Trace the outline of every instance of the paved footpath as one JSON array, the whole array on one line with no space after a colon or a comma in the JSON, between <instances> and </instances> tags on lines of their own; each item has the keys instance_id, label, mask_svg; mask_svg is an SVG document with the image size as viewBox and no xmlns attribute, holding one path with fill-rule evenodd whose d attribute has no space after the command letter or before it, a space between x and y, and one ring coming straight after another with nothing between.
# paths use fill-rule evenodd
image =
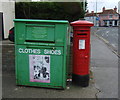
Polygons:
<instances>
[{"instance_id":1,"label":"paved footpath","mask_svg":"<svg viewBox=\"0 0 120 100\"><path fill-rule=\"evenodd\" d=\"M15 82L15 78L14 69L15 68L14 63L14 45L5 41L3 41L2 56L3 54L2 61L3 74L2 81L3 79L2 90L3 90L2 93L3 98L93 98L96 100L96 96L98 98L117 98L118 88L118 75L117 70L118 70L117 66L118 62L117 64L118 57L111 51L107 45L96 37L97 36L92 35L91 38L91 70L93 71L94 79L91 78L89 87L84 88L72 85L71 83L68 84L66 90L60 90L50 89L40 88L28 87L24 87L16 86Z\"/></svg>"},{"instance_id":2,"label":"paved footpath","mask_svg":"<svg viewBox=\"0 0 120 100\"><path fill-rule=\"evenodd\" d=\"M50 89L44 88L27 87L21 86L16 86L15 80L14 67L15 69L14 62L15 64L14 59L15 55L14 54L14 44L12 44L8 41L3 41L3 45L4 44L2 49L3 55L2 53L3 58L2 56L3 61L2 59L3 75L2 73L3 77L2 78L3 82L2 87L3 85L2 90L3 90L2 93L3 98L94 98L96 100L96 95L95 95L98 91L95 87L93 80L92 78L90 81L90 85L88 87L84 88L77 86L72 85L70 81L67 85L67 89L63 90Z\"/></svg>"},{"instance_id":3,"label":"paved footpath","mask_svg":"<svg viewBox=\"0 0 120 100\"><path fill-rule=\"evenodd\" d=\"M96 88L98 88L99 92L98 94L97 92L97 97L100 98L118 98L118 56L112 52L112 51L104 42L100 40L96 37L92 35L91 38L91 43L92 41L91 47L92 51L91 49L91 60L92 68L91 68L93 72L94 76L94 77Z\"/></svg>"}]
</instances>

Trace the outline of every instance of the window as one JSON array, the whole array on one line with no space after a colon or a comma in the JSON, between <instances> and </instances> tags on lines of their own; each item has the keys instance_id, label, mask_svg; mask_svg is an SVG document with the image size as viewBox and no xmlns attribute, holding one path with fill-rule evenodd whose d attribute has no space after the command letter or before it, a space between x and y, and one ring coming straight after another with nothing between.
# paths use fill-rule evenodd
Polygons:
<instances>
[{"instance_id":1,"label":"window","mask_svg":"<svg viewBox=\"0 0 120 100\"><path fill-rule=\"evenodd\" d=\"M109 15L109 18L112 18L113 16L114 15Z\"/></svg>"},{"instance_id":2,"label":"window","mask_svg":"<svg viewBox=\"0 0 120 100\"><path fill-rule=\"evenodd\" d=\"M116 17L118 17L117 13L115 16Z\"/></svg>"}]
</instances>

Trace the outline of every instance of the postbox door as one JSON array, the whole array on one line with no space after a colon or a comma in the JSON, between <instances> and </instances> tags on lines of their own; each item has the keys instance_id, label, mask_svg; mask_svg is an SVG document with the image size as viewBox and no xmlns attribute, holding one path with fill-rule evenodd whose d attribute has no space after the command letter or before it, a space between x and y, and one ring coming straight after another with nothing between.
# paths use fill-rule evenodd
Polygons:
<instances>
[{"instance_id":1,"label":"postbox door","mask_svg":"<svg viewBox=\"0 0 120 100\"><path fill-rule=\"evenodd\" d=\"M89 67L90 53L90 42L89 35L87 34L84 35L76 34L77 35L75 39L74 40L75 43L73 44L75 44L73 48L75 53L73 54L74 56L74 60L76 61L73 61L78 63L74 63L74 66L77 68L74 68L74 72L78 74L79 75L85 75L89 73L88 67Z\"/></svg>"},{"instance_id":2,"label":"postbox door","mask_svg":"<svg viewBox=\"0 0 120 100\"><path fill-rule=\"evenodd\" d=\"M79 62L79 66L81 66L80 73L81 71L81 74L85 75L83 74L87 75L86 74L90 72L88 72L89 60L89 43L87 38L80 38L78 41L78 47L79 57L80 61Z\"/></svg>"}]
</instances>

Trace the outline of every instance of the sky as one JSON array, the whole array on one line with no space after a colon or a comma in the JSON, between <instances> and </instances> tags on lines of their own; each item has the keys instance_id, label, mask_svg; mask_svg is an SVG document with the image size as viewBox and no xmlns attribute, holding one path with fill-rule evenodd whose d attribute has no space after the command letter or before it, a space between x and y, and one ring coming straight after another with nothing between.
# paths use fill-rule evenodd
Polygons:
<instances>
[{"instance_id":1,"label":"sky","mask_svg":"<svg viewBox=\"0 0 120 100\"><path fill-rule=\"evenodd\" d=\"M88 4L88 8L86 8L90 11L89 12L93 11L96 12L97 11L98 12L102 12L102 8L105 7L107 9L111 9L115 8L115 5L118 9L118 3L120 0L87 0ZM97 3L96 4L96 2L97 2ZM97 5L97 6L96 7L96 5ZM96 9L97 9L97 10L96 11Z\"/></svg>"}]
</instances>

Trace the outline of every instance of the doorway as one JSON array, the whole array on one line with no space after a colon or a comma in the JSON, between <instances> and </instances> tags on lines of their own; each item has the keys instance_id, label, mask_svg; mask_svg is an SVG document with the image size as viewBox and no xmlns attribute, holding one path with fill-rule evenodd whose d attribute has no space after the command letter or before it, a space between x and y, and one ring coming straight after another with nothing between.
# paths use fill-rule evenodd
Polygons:
<instances>
[{"instance_id":1,"label":"doorway","mask_svg":"<svg viewBox=\"0 0 120 100\"><path fill-rule=\"evenodd\" d=\"M3 14L4 13L0 12L0 27L1 25L0 30L0 40L3 40L4 38L4 32L3 27L4 29L3 22Z\"/></svg>"},{"instance_id":2,"label":"doorway","mask_svg":"<svg viewBox=\"0 0 120 100\"><path fill-rule=\"evenodd\" d=\"M109 26L112 26L112 21L109 21Z\"/></svg>"},{"instance_id":3,"label":"doorway","mask_svg":"<svg viewBox=\"0 0 120 100\"><path fill-rule=\"evenodd\" d=\"M117 26L117 20L115 20L115 26Z\"/></svg>"}]
</instances>

